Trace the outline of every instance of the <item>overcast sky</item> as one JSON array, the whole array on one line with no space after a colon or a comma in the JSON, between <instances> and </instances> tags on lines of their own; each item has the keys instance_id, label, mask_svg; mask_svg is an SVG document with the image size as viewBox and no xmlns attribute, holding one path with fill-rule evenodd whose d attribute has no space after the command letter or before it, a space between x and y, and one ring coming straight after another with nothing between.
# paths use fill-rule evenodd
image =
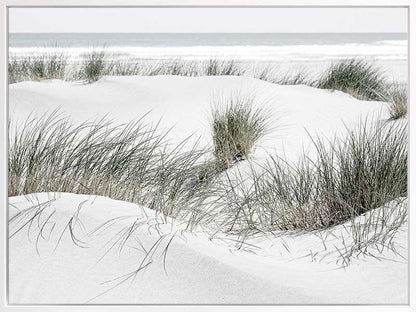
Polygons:
<instances>
[{"instance_id":1,"label":"overcast sky","mask_svg":"<svg viewBox=\"0 0 416 312\"><path fill-rule=\"evenodd\" d=\"M407 8L402 8L9 8L9 32L101 32L105 33L118 32L170 32L174 33L183 32L193 33L204 32L333 32L407 32Z\"/></svg>"}]
</instances>

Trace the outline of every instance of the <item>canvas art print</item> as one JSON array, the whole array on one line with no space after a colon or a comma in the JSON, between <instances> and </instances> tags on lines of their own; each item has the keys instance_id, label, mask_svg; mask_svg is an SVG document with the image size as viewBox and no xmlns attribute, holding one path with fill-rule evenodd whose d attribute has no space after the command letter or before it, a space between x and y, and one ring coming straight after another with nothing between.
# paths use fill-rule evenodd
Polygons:
<instances>
[{"instance_id":1,"label":"canvas art print","mask_svg":"<svg viewBox=\"0 0 416 312\"><path fill-rule=\"evenodd\" d=\"M408 107L408 13L405 7L273 7L265 8L125 7L13 7L8 9L8 300L10 305L71 304L225 304L287 305L300 304L408 304Z\"/></svg>"}]
</instances>

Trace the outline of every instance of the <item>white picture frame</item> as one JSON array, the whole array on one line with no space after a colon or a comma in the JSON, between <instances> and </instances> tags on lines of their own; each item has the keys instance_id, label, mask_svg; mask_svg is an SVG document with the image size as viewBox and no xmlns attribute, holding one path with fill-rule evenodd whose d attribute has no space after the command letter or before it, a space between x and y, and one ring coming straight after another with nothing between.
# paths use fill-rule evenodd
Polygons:
<instances>
[{"instance_id":1,"label":"white picture frame","mask_svg":"<svg viewBox=\"0 0 416 312\"><path fill-rule=\"evenodd\" d=\"M49 0L0 0L0 14L1 18L0 33L0 86L1 104L0 115L1 121L0 133L1 141L0 168L1 184L0 193L1 201L0 208L1 232L0 247L1 253L0 262L1 270L0 274L1 280L0 311L7 311L137 311L137 309L144 311L220 311L224 310L239 311L332 311L395 311L416 311L416 253L416 235L414 215L416 178L415 170L416 166L416 148L415 136L416 110L411 107L416 97L416 71L415 60L416 56L414 43L416 42L416 3L411 0L367 0L363 1L327 0L315 0L311 1L299 0L290 1L286 0L205 0L201 1L193 0L135 0L84 0L61 0L57 1ZM410 297L408 305L375 306L371 305L312 305L308 306L298 305L246 306L242 305L220 306L162 306L154 306L80 305L39 305L34 306L18 305L9 305L7 301L7 280L8 276L7 267L8 262L7 239L7 219L6 215L7 203L7 125L8 103L7 68L8 34L8 9L18 7L135 7L137 6L164 7L168 6L217 7L225 6L238 7L306 7L367 7L404 7L408 9L409 57L408 61L409 69L409 90L410 108L409 121L410 142L409 163L410 167L409 184L409 288Z\"/></svg>"}]
</instances>

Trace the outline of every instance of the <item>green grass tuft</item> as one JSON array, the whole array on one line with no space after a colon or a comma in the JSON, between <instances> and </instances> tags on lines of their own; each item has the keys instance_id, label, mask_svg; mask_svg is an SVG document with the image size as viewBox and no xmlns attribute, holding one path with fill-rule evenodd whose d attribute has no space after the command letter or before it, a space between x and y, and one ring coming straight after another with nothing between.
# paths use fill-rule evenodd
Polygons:
<instances>
[{"instance_id":1,"label":"green grass tuft","mask_svg":"<svg viewBox=\"0 0 416 312\"><path fill-rule=\"evenodd\" d=\"M407 179L408 165L407 144L408 140L407 133L407 124L390 122L377 125L370 125L366 122L362 122L357 131L349 131L346 141L333 142L330 148L325 148L322 139L316 142L319 159L316 164L318 177L318 184L321 192L320 197L328 211L329 215L335 216L332 223L339 223L347 218L357 216L384 205L397 198L407 196Z\"/></svg>"},{"instance_id":2,"label":"green grass tuft","mask_svg":"<svg viewBox=\"0 0 416 312\"><path fill-rule=\"evenodd\" d=\"M358 99L369 100L382 100L385 89L385 79L376 68L371 65L360 60L353 59L351 60L345 60L331 65L330 67L321 77L316 83L318 88L339 90L350 94Z\"/></svg>"},{"instance_id":3,"label":"green grass tuft","mask_svg":"<svg viewBox=\"0 0 416 312\"><path fill-rule=\"evenodd\" d=\"M214 59L210 59L206 64L202 75L210 76L231 75L236 76L240 76L244 75L246 71L240 66L239 66L235 60L226 60Z\"/></svg>"},{"instance_id":4,"label":"green grass tuft","mask_svg":"<svg viewBox=\"0 0 416 312\"><path fill-rule=\"evenodd\" d=\"M390 118L394 120L401 118L407 115L408 109L408 102L407 89L405 85L396 84L392 84L385 93L384 97L384 101L389 103Z\"/></svg>"},{"instance_id":5,"label":"green grass tuft","mask_svg":"<svg viewBox=\"0 0 416 312\"><path fill-rule=\"evenodd\" d=\"M197 179L195 169L200 159L206 152L198 149L196 145L186 152L182 149L187 140L175 147L165 141L165 134L158 131L156 127L146 124L143 117L134 122L122 125L114 125L105 119L88 122L77 125L71 124L68 117L64 117L55 111L39 118L31 117L20 127L14 130L9 123L8 193L11 196L43 192L66 192L107 196L111 198L146 205L167 215L175 215L190 199L190 192L198 193L199 185L191 183Z\"/></svg>"},{"instance_id":6,"label":"green grass tuft","mask_svg":"<svg viewBox=\"0 0 416 312\"><path fill-rule=\"evenodd\" d=\"M79 79L85 80L89 83L95 82L99 80L103 75L106 68L106 55L103 49L100 51L93 51L87 55L86 55L81 67L79 74Z\"/></svg>"},{"instance_id":7,"label":"green grass tuft","mask_svg":"<svg viewBox=\"0 0 416 312\"><path fill-rule=\"evenodd\" d=\"M267 133L267 115L264 109L254 107L254 97L243 97L238 95L236 96L230 96L226 103L214 103L214 108L212 113L211 128L214 147L214 154L219 161L227 168L237 161L247 158L256 142Z\"/></svg>"},{"instance_id":8,"label":"green grass tuft","mask_svg":"<svg viewBox=\"0 0 416 312\"><path fill-rule=\"evenodd\" d=\"M297 163L291 164L278 157L272 157L265 165L250 162L250 171L240 172L237 167L232 174L225 171L226 181L213 193L217 198L206 211L216 212L206 218L214 218L220 221L222 231L232 231L240 235L278 230L305 231L324 229L340 224L385 205L394 200L407 196L407 124L390 122L371 126L363 121L357 130L349 131L345 140L338 139L330 142L319 139L315 141L317 156L316 160L311 159L309 155L303 155Z\"/></svg>"},{"instance_id":9,"label":"green grass tuft","mask_svg":"<svg viewBox=\"0 0 416 312\"><path fill-rule=\"evenodd\" d=\"M31 58L24 58L10 57L8 64L8 81L10 84L28 80L33 80L38 81L46 79L64 79L66 73L67 57L62 54L57 53L48 55Z\"/></svg>"}]
</instances>

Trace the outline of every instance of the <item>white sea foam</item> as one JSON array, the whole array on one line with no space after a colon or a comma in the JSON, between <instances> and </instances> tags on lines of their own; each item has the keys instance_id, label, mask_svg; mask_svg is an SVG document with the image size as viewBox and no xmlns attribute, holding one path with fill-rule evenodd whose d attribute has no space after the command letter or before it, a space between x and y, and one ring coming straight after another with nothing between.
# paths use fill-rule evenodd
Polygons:
<instances>
[{"instance_id":1,"label":"white sea foam","mask_svg":"<svg viewBox=\"0 0 416 312\"><path fill-rule=\"evenodd\" d=\"M124 58L163 59L172 59L198 60L207 59L211 57L232 58L243 60L262 60L266 61L287 59L296 60L319 59L336 59L350 57L368 57L372 59L386 59L407 60L407 44L396 44L395 41L390 44L384 43L375 45L354 43L350 44L322 45L323 44L305 45L273 46L261 45L263 46L249 46L245 45L231 46L190 46L158 47L111 46L104 48L107 53L117 57ZM79 60L86 54L94 50L100 50L100 48L82 47L44 47L10 47L10 54L18 57L25 56L33 56L58 52L66 54L73 60Z\"/></svg>"}]
</instances>

